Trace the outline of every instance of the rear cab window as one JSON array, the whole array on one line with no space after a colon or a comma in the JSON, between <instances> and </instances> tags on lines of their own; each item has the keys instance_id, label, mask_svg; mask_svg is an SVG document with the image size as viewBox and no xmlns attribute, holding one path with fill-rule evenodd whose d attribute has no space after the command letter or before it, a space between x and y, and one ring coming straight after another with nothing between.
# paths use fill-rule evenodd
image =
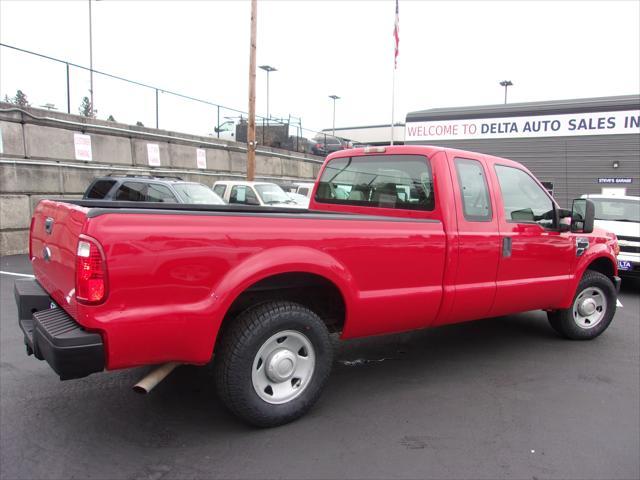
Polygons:
<instances>
[{"instance_id":1,"label":"rear cab window","mask_svg":"<svg viewBox=\"0 0 640 480\"><path fill-rule=\"evenodd\" d=\"M416 211L433 211L435 207L435 200L431 167L427 157L420 155L371 155L363 156L336 158L327 164L319 180L315 198L315 202L328 204Z\"/></svg>"}]
</instances>

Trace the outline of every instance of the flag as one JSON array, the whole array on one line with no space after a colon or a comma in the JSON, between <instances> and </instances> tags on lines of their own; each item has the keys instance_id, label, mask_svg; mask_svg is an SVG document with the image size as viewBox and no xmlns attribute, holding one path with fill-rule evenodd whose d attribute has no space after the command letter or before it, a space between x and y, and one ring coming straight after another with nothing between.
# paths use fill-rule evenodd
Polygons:
<instances>
[{"instance_id":1,"label":"flag","mask_svg":"<svg viewBox=\"0 0 640 480\"><path fill-rule=\"evenodd\" d=\"M396 0L395 18L394 31L393 33L395 45L394 64L394 69L398 68L397 67L397 59L399 52L399 7L398 0Z\"/></svg>"}]
</instances>

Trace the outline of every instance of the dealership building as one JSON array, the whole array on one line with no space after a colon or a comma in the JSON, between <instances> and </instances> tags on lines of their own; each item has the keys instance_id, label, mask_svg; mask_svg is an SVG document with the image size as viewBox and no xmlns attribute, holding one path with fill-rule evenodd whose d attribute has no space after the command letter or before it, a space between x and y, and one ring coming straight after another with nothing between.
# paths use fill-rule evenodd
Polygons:
<instances>
[{"instance_id":1,"label":"dealership building","mask_svg":"<svg viewBox=\"0 0 640 480\"><path fill-rule=\"evenodd\" d=\"M561 206L567 206L572 199L587 193L607 193L640 196L640 95L625 96L470 107L442 108L411 112L406 117L404 143L436 145L474 151L508 158L522 163L534 173L553 194Z\"/></svg>"}]
</instances>

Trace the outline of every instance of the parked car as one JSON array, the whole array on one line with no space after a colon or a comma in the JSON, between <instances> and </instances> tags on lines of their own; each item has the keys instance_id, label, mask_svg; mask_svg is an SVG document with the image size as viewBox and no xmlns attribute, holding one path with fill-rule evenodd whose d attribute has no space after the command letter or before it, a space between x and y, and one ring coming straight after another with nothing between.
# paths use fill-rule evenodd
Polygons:
<instances>
[{"instance_id":1,"label":"parked car","mask_svg":"<svg viewBox=\"0 0 640 480\"><path fill-rule=\"evenodd\" d=\"M161 364L136 386L147 393L178 364L205 365L212 361L216 386L224 405L248 423L264 427L283 424L304 415L318 399L333 367L332 331L346 339L414 330L539 309L546 311L551 327L565 339L588 340L600 336L614 320L619 284L616 235L594 227L594 203L589 199L574 199L572 211L562 209L524 166L509 160L471 152L428 146L394 146L335 152L324 161L308 211L241 205L129 205L117 202L108 207L85 200L39 201L31 221L29 254L36 279L19 279L15 284L18 318L28 353L47 361L63 381L102 371ZM584 349L570 349L563 356L584 355Z\"/></svg>"},{"instance_id":2,"label":"parked car","mask_svg":"<svg viewBox=\"0 0 640 480\"><path fill-rule=\"evenodd\" d=\"M297 207L296 202L287 195L281 187L273 183L248 181L218 181L213 185L213 190L229 204L239 204L259 206L286 207L293 208Z\"/></svg>"},{"instance_id":3,"label":"parked car","mask_svg":"<svg viewBox=\"0 0 640 480\"><path fill-rule=\"evenodd\" d=\"M85 192L82 198L93 200L152 202L182 203L191 204L204 204L221 205L225 203L222 199L207 186L201 183L184 181L179 177L132 175L125 175L121 176L107 176L94 179Z\"/></svg>"},{"instance_id":4,"label":"parked car","mask_svg":"<svg viewBox=\"0 0 640 480\"><path fill-rule=\"evenodd\" d=\"M617 196L597 194L588 194L581 197L591 199L595 207L595 225L601 228L615 233L617 237L620 251L617 257L619 273L621 277L632 277L640 279L640 197L630 196Z\"/></svg>"},{"instance_id":5,"label":"parked car","mask_svg":"<svg viewBox=\"0 0 640 480\"><path fill-rule=\"evenodd\" d=\"M313 190L314 184L315 183L303 182L297 182L299 183L294 183L295 189L295 193L302 195L308 198L310 198L311 195Z\"/></svg>"},{"instance_id":6,"label":"parked car","mask_svg":"<svg viewBox=\"0 0 640 480\"><path fill-rule=\"evenodd\" d=\"M325 156L331 153L349 148L347 143L340 138L325 134L318 134L311 140L311 153L316 155Z\"/></svg>"},{"instance_id":7,"label":"parked car","mask_svg":"<svg viewBox=\"0 0 640 480\"><path fill-rule=\"evenodd\" d=\"M308 208L309 203L310 201L309 197L306 196L295 192L286 192L287 196L296 204L294 205L304 208Z\"/></svg>"}]
</instances>

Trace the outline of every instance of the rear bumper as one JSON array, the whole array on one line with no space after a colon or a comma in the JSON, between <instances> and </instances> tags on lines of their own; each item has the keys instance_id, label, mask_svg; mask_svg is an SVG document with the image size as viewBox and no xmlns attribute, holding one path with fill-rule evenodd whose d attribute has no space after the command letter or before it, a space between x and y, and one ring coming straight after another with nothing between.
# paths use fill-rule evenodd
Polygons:
<instances>
[{"instance_id":1,"label":"rear bumper","mask_svg":"<svg viewBox=\"0 0 640 480\"><path fill-rule=\"evenodd\" d=\"M104 370L105 364L104 346L101 336L97 333L87 332L70 316L63 309L56 307L49 296L42 288L36 280L20 280L15 281L14 292L18 310L18 321L24 335L24 340L28 354L32 354L40 360L46 360L55 372L64 380L83 377Z\"/></svg>"}]
</instances>

